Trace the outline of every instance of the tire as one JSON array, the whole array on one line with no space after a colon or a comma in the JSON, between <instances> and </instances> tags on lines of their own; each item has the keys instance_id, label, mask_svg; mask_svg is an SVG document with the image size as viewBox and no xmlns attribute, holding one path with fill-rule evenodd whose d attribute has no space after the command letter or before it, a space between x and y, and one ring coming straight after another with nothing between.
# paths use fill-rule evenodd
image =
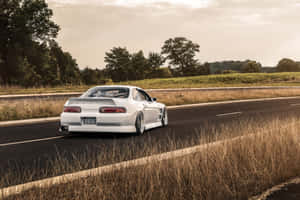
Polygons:
<instances>
[{"instance_id":1,"label":"tire","mask_svg":"<svg viewBox=\"0 0 300 200\"><path fill-rule=\"evenodd\" d=\"M168 115L166 107L163 112L163 115L161 121L162 127L166 127L168 124Z\"/></svg>"},{"instance_id":2,"label":"tire","mask_svg":"<svg viewBox=\"0 0 300 200\"><path fill-rule=\"evenodd\" d=\"M135 124L136 131L136 135L141 136L139 135L143 135L145 131L144 118L142 113L139 113L137 116Z\"/></svg>"}]
</instances>

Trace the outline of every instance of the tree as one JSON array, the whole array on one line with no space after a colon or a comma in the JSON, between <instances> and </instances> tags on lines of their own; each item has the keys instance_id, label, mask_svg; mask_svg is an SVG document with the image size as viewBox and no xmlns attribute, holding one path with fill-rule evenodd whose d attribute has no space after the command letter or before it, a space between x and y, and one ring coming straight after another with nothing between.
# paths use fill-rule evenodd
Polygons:
<instances>
[{"instance_id":1,"label":"tree","mask_svg":"<svg viewBox=\"0 0 300 200\"><path fill-rule=\"evenodd\" d=\"M70 53L66 52L64 52L60 46L54 41L51 41L50 48L50 54L52 59L51 63L53 71L53 72L56 76L56 77L60 76L59 82L65 84L79 84L80 82L80 73L76 60L72 57Z\"/></svg>"},{"instance_id":2,"label":"tree","mask_svg":"<svg viewBox=\"0 0 300 200\"><path fill-rule=\"evenodd\" d=\"M118 47L114 47L114 48L109 51L111 52L107 52L105 58L106 66L106 70L108 74L112 79L114 82L127 81L129 76L129 71L128 71L130 64L131 60L131 56L127 49L125 48Z\"/></svg>"},{"instance_id":3,"label":"tree","mask_svg":"<svg viewBox=\"0 0 300 200\"><path fill-rule=\"evenodd\" d=\"M160 68L165 62L165 60L161 54L153 52L150 52L148 58L148 60L149 64L152 69L152 70L156 70Z\"/></svg>"},{"instance_id":4,"label":"tree","mask_svg":"<svg viewBox=\"0 0 300 200\"><path fill-rule=\"evenodd\" d=\"M97 69L95 70L91 69L87 67L85 69L81 71L81 79L83 84L88 85L94 85L100 83L100 80L102 80L102 76L101 71Z\"/></svg>"},{"instance_id":5,"label":"tree","mask_svg":"<svg viewBox=\"0 0 300 200\"><path fill-rule=\"evenodd\" d=\"M33 86L39 86L40 82L41 82L42 78L36 71L35 67L28 62L26 58L25 58L22 64L23 69L23 73L24 75L21 80L21 84L26 87Z\"/></svg>"},{"instance_id":6,"label":"tree","mask_svg":"<svg viewBox=\"0 0 300 200\"><path fill-rule=\"evenodd\" d=\"M262 69L262 65L259 63L255 61L248 61L243 65L242 69L242 72L245 73L256 73L261 72Z\"/></svg>"},{"instance_id":7,"label":"tree","mask_svg":"<svg viewBox=\"0 0 300 200\"><path fill-rule=\"evenodd\" d=\"M147 74L147 78L159 78L160 76L164 76L168 73L170 73L170 71L168 68L168 72L165 70L161 70L162 65L165 63L165 60L162 55L158 53L150 52L148 57L149 71ZM163 75L162 73L163 71Z\"/></svg>"},{"instance_id":8,"label":"tree","mask_svg":"<svg viewBox=\"0 0 300 200\"><path fill-rule=\"evenodd\" d=\"M243 66L244 64L248 62L249 61L234 61L231 60L227 61L215 62L209 63L210 67L210 72L213 74L221 74L225 71L226 72L228 70L232 70L238 72L242 72Z\"/></svg>"},{"instance_id":9,"label":"tree","mask_svg":"<svg viewBox=\"0 0 300 200\"><path fill-rule=\"evenodd\" d=\"M145 57L143 51L139 51L139 52L132 54L131 57L130 63L128 66L128 79L131 80L141 80L146 78L148 73L150 72L148 60Z\"/></svg>"},{"instance_id":10,"label":"tree","mask_svg":"<svg viewBox=\"0 0 300 200\"><path fill-rule=\"evenodd\" d=\"M50 20L53 14L51 9L49 9L45 0L0 0L0 54L2 62L0 64L0 79L6 84L11 84L15 80L21 77L22 67L23 60L26 59L24 47L32 46L33 41L41 43L46 42L56 37L60 27Z\"/></svg>"},{"instance_id":11,"label":"tree","mask_svg":"<svg viewBox=\"0 0 300 200\"><path fill-rule=\"evenodd\" d=\"M198 61L195 57L197 52L200 52L200 46L197 44L183 37L177 37L173 39L172 38L166 41L165 42L162 48L162 55L165 55L167 60L169 60L169 63L175 67L179 69L175 70L181 75L195 75L195 74L197 70Z\"/></svg>"},{"instance_id":12,"label":"tree","mask_svg":"<svg viewBox=\"0 0 300 200\"><path fill-rule=\"evenodd\" d=\"M150 52L148 58L145 57L143 51L141 50L136 53L131 53L125 48L115 47L109 51L111 52L107 52L105 58L106 66L105 70L109 77L115 82L125 81L132 80L141 80L147 78L155 78L160 76L160 72L162 76L169 76L168 74L169 70L165 71L160 68L165 61L165 59L158 53Z\"/></svg>"},{"instance_id":13,"label":"tree","mask_svg":"<svg viewBox=\"0 0 300 200\"><path fill-rule=\"evenodd\" d=\"M153 77L156 78L171 78L172 76L172 74L169 68L165 67L161 68L160 67L157 71L157 77Z\"/></svg>"},{"instance_id":14,"label":"tree","mask_svg":"<svg viewBox=\"0 0 300 200\"><path fill-rule=\"evenodd\" d=\"M210 64L209 63L205 63L202 65L198 65L197 68L197 75L209 75L210 73Z\"/></svg>"},{"instance_id":15,"label":"tree","mask_svg":"<svg viewBox=\"0 0 300 200\"><path fill-rule=\"evenodd\" d=\"M298 72L300 71L300 67L298 63L292 60L292 59L285 58L281 60L280 60L277 66L277 71L280 72Z\"/></svg>"},{"instance_id":16,"label":"tree","mask_svg":"<svg viewBox=\"0 0 300 200\"><path fill-rule=\"evenodd\" d=\"M59 70L54 62L55 59L51 53L50 49L46 43L32 42L31 45L24 47L24 51L23 55L27 60L29 64L33 67L35 72L36 72L39 76L44 77L38 81L40 82L35 82L35 86L40 85L56 85L60 83L60 78L58 69ZM22 76L26 76L26 71L27 70L23 71ZM28 82L27 86L31 86ZM24 83L21 84L24 85ZM22 64L21 67L22 69Z\"/></svg>"}]
</instances>

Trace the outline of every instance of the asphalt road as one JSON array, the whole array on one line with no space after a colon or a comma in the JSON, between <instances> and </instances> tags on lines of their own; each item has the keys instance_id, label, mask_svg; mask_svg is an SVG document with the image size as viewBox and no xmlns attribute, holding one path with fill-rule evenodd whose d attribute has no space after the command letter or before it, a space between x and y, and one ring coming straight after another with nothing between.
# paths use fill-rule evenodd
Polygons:
<instances>
[{"instance_id":1,"label":"asphalt road","mask_svg":"<svg viewBox=\"0 0 300 200\"><path fill-rule=\"evenodd\" d=\"M300 184L291 184L285 187L280 190L273 193L265 199L268 200L299 200L300 198Z\"/></svg>"},{"instance_id":2,"label":"asphalt road","mask_svg":"<svg viewBox=\"0 0 300 200\"><path fill-rule=\"evenodd\" d=\"M263 124L274 117L283 118L291 116L295 116L300 117L300 98L297 99L275 100L255 102L249 102L184 108L169 110L169 126L165 128L160 128L149 131L143 136L139 137L130 135L114 135L82 134L64 138L56 136L58 127L58 123L47 123L13 127L4 127L0 128L0 187L18 184L23 182L47 177L57 175L79 169L84 169L94 167L100 164L109 164L120 161L132 159L154 153L162 152L193 145L196 139L206 134L211 134L216 132L212 130L220 129L225 125L231 125L237 123L246 123L250 120L255 120Z\"/></svg>"}]
</instances>

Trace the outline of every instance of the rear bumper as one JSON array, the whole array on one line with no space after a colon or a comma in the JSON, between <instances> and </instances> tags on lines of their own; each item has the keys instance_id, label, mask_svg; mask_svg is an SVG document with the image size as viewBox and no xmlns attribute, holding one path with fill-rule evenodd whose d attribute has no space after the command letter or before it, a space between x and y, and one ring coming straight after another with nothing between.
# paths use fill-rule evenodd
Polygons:
<instances>
[{"instance_id":1,"label":"rear bumper","mask_svg":"<svg viewBox=\"0 0 300 200\"><path fill-rule=\"evenodd\" d=\"M60 127L60 131L64 131L65 130L68 132L87 132L110 133L134 133L136 132L135 123L135 118L136 118L135 114L123 113L125 114L107 114L83 113L62 113L60 122L61 126ZM84 125L81 119L85 117L96 117L96 125Z\"/></svg>"},{"instance_id":2,"label":"rear bumper","mask_svg":"<svg viewBox=\"0 0 300 200\"><path fill-rule=\"evenodd\" d=\"M119 127L113 126L102 126L88 125L84 125L82 126L69 126L68 129L69 132L87 132L104 133L135 133L136 131L135 127L133 126L117 126Z\"/></svg>"}]
</instances>

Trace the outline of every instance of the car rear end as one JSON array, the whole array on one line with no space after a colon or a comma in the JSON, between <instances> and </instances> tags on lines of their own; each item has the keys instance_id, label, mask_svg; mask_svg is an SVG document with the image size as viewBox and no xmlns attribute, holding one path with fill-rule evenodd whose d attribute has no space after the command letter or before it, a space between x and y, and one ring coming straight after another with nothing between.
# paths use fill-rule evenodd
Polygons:
<instances>
[{"instance_id":1,"label":"car rear end","mask_svg":"<svg viewBox=\"0 0 300 200\"><path fill-rule=\"evenodd\" d=\"M134 133L136 130L134 125L135 121L136 113L134 109L130 105L129 98L101 98L82 97L78 98L72 98L67 102L61 115L61 119L60 132L66 133L87 132L112 133Z\"/></svg>"}]
</instances>

